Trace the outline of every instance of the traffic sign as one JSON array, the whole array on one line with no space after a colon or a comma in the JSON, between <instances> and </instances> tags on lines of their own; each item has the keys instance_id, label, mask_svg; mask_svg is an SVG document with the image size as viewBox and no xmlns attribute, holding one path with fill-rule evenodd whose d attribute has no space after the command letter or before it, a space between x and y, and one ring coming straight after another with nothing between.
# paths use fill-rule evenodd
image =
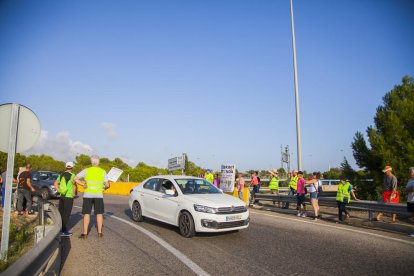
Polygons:
<instances>
[{"instance_id":1,"label":"traffic sign","mask_svg":"<svg viewBox=\"0 0 414 276\"><path fill-rule=\"evenodd\" d=\"M35 113L28 108L22 105L18 105L18 126L16 148L16 152L20 153L28 150L35 145L38 140L40 136L41 129L40 128L40 123ZM10 132L11 126L12 110L13 104L4 104L0 106L0 129L2 130L0 133L0 150L7 153L9 149Z\"/></svg>"}]
</instances>

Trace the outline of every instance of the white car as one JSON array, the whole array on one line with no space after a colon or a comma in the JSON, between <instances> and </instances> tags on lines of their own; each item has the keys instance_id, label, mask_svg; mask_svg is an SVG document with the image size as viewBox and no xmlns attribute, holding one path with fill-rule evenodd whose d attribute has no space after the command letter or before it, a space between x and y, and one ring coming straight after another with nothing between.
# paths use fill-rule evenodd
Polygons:
<instances>
[{"instance_id":1,"label":"white car","mask_svg":"<svg viewBox=\"0 0 414 276\"><path fill-rule=\"evenodd\" d=\"M133 220L138 222L143 221L144 216L173 225L178 226L182 236L186 237L190 237L194 236L196 232L220 232L244 229L249 226L249 212L246 203L235 197L225 194L209 182L201 178L186 176L167 175L148 178L140 185L134 187L131 191L129 205L132 211L132 216Z\"/></svg>"}]
</instances>

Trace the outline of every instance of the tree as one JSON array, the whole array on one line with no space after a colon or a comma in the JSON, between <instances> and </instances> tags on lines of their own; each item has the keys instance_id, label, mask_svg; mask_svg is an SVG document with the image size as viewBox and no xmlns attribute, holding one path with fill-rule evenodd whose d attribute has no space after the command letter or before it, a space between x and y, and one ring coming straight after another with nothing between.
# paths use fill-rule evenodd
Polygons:
<instances>
[{"instance_id":1,"label":"tree","mask_svg":"<svg viewBox=\"0 0 414 276\"><path fill-rule=\"evenodd\" d=\"M366 131L370 147L368 147L364 137L360 132L356 133L352 144L353 154L358 166L364 169L373 176L377 186L381 186L382 176L381 169L386 165L391 165L400 183L406 183L408 176L408 168L414 164L414 80L406 75L402 80L402 84L396 86L383 97L383 105L378 107L374 119L374 126L369 126Z\"/></svg>"},{"instance_id":2,"label":"tree","mask_svg":"<svg viewBox=\"0 0 414 276\"><path fill-rule=\"evenodd\" d=\"M339 179L342 173L342 170L339 168L334 167L332 168L328 171L323 173L324 180L325 179Z\"/></svg>"}]
</instances>

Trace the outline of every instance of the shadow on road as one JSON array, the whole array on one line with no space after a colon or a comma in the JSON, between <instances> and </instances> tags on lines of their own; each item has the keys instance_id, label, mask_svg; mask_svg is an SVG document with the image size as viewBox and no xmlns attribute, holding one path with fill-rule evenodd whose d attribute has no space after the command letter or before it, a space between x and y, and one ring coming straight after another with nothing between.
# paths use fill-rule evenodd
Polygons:
<instances>
[{"instance_id":1,"label":"shadow on road","mask_svg":"<svg viewBox=\"0 0 414 276\"><path fill-rule=\"evenodd\" d=\"M61 237L61 269L62 269L70 252L71 248L71 241L70 237ZM81 213L76 213L71 215L68 228L69 232L71 232L72 228L81 221L83 217Z\"/></svg>"},{"instance_id":2,"label":"shadow on road","mask_svg":"<svg viewBox=\"0 0 414 276\"><path fill-rule=\"evenodd\" d=\"M166 229L173 231L179 235L181 236L179 232L179 227L175 226L162 222L149 218L145 217L143 223ZM203 232L198 232L197 231L196 236L201 237L211 237L227 235L240 232L238 231L240 230L232 230L234 231L220 232L215 233ZM129 209L125 209L124 213L132 220L132 211Z\"/></svg>"}]
</instances>

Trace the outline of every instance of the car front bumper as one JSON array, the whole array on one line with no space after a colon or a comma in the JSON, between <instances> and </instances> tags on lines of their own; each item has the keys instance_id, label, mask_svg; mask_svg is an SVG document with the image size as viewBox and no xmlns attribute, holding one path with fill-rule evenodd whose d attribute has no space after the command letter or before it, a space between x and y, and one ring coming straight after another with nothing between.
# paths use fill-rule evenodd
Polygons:
<instances>
[{"instance_id":1,"label":"car front bumper","mask_svg":"<svg viewBox=\"0 0 414 276\"><path fill-rule=\"evenodd\" d=\"M247 228L249 225L250 219L248 210L243 213L229 214L212 214L197 212L194 217L195 228L196 232L221 232L238 230Z\"/></svg>"}]
</instances>

